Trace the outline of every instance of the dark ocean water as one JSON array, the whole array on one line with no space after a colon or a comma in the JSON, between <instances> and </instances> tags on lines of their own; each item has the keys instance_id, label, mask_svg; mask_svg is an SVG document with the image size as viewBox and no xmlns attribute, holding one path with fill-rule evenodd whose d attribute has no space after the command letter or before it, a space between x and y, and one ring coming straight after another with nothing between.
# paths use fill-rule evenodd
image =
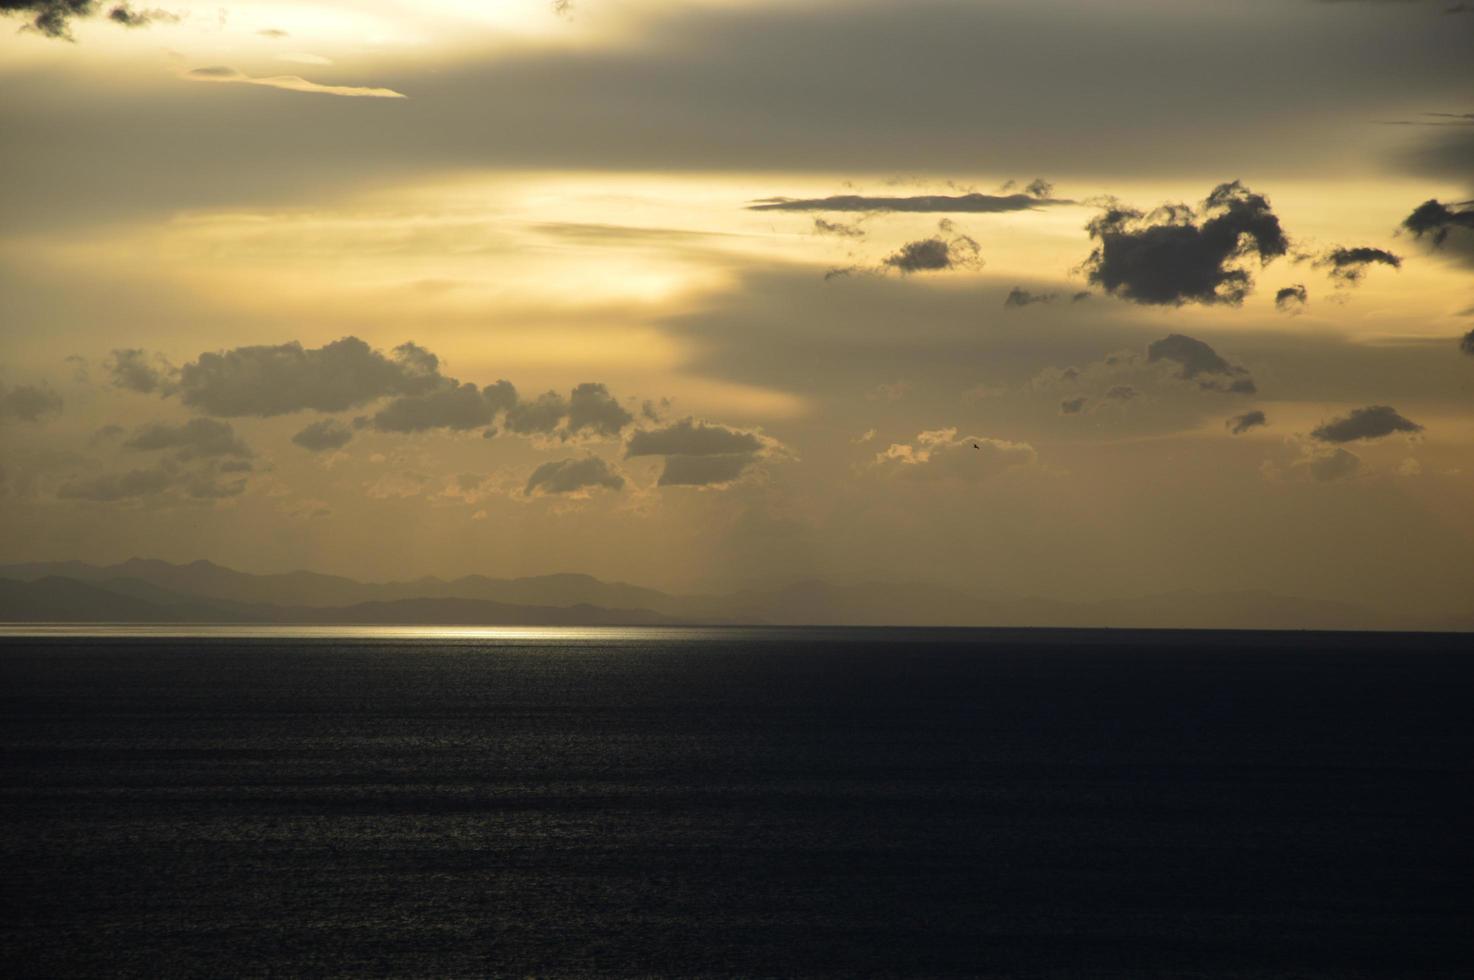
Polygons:
<instances>
[{"instance_id":1,"label":"dark ocean water","mask_svg":"<svg viewBox=\"0 0 1474 980\"><path fill-rule=\"evenodd\" d=\"M0 967L7 976L675 976L1474 977L1474 644L1468 637L986 631L633 631L517 638L0 638L0 887Z\"/></svg>"}]
</instances>

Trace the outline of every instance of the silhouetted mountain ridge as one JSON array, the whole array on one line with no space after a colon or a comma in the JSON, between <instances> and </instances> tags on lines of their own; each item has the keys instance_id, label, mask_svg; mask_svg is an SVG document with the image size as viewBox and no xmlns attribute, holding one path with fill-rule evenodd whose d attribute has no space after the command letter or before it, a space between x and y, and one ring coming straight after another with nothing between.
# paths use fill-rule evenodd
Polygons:
<instances>
[{"instance_id":1,"label":"silhouetted mountain ridge","mask_svg":"<svg viewBox=\"0 0 1474 980\"><path fill-rule=\"evenodd\" d=\"M786 625L1321 629L1474 629L1474 610L1429 621L1406 619L1352 603L1284 596L1260 589L1208 594L1185 590L1160 595L1084 602L1002 596L982 597L936 585L878 582L840 584L808 579L768 590L748 589L725 595L677 595L573 572L508 579L474 575L448 580L431 576L403 582L370 583L308 571L258 575L238 571L204 560L183 564L138 558L101 567L74 561L0 565L0 618L7 621L313 623L548 625L761 624Z\"/></svg>"}]
</instances>

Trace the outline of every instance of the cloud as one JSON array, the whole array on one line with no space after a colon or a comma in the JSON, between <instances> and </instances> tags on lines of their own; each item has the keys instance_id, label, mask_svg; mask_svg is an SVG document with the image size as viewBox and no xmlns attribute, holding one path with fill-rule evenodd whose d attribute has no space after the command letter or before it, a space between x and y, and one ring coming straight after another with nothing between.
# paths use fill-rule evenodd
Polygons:
<instances>
[{"instance_id":1,"label":"cloud","mask_svg":"<svg viewBox=\"0 0 1474 980\"><path fill-rule=\"evenodd\" d=\"M921 432L912 444L893 444L884 452L877 454L874 465L884 472L916 479L972 483L985 480L1017 467L1029 466L1037 462L1037 453L1030 444L976 436L958 437L956 427Z\"/></svg>"},{"instance_id":2,"label":"cloud","mask_svg":"<svg viewBox=\"0 0 1474 980\"><path fill-rule=\"evenodd\" d=\"M189 408L217 417L272 416L307 411L335 413L387 398L391 399L371 415L355 418L353 426L388 433L410 434L439 429L458 431L480 429L489 437L496 432L493 423L502 415L506 430L522 435L555 434L566 440L585 435L612 438L635 420L633 414L617 402L603 383L587 382L574 387L567 399L551 391L530 401L521 400L513 384L505 379L483 387L441 374L438 356L413 342L399 345L388 356L351 335L318 348L305 348L299 343L245 347L204 354L169 376L149 362L141 351L115 351L110 364L116 383L134 390L177 394ZM326 433L311 426L298 434L311 442Z\"/></svg>"},{"instance_id":3,"label":"cloud","mask_svg":"<svg viewBox=\"0 0 1474 980\"><path fill-rule=\"evenodd\" d=\"M242 347L206 354L180 368L177 389L183 403L203 413L222 417L273 416L311 410L327 413L353 408L386 396L425 394L443 386L449 381L439 374L436 355L412 343L402 344L388 357L351 335L318 348L305 348L299 343Z\"/></svg>"},{"instance_id":4,"label":"cloud","mask_svg":"<svg viewBox=\"0 0 1474 980\"><path fill-rule=\"evenodd\" d=\"M253 77L227 66L211 66L192 70L183 75L186 79L199 82L254 85L303 93L339 96L397 99L408 98L404 94L388 88L328 85L315 83L294 75Z\"/></svg>"},{"instance_id":5,"label":"cloud","mask_svg":"<svg viewBox=\"0 0 1474 980\"><path fill-rule=\"evenodd\" d=\"M8 388L0 383L0 423L13 421L30 422L39 422L61 413L64 399L47 385L21 385Z\"/></svg>"},{"instance_id":6,"label":"cloud","mask_svg":"<svg viewBox=\"0 0 1474 980\"><path fill-rule=\"evenodd\" d=\"M614 437L627 425L634 421L634 417L613 398L604 384L585 382L575 387L570 394L566 430L571 436L589 432L599 436Z\"/></svg>"},{"instance_id":7,"label":"cloud","mask_svg":"<svg viewBox=\"0 0 1474 980\"><path fill-rule=\"evenodd\" d=\"M947 241L939 236L907 243L896 252L882 260L882 265L897 269L904 275L924 271L939 271L962 267L981 267L978 242L964 235Z\"/></svg>"},{"instance_id":8,"label":"cloud","mask_svg":"<svg viewBox=\"0 0 1474 980\"><path fill-rule=\"evenodd\" d=\"M1426 239L1434 250L1445 253L1468 265L1474 265L1474 201L1444 204L1435 199L1430 199L1414 209L1400 226L1420 240Z\"/></svg>"},{"instance_id":9,"label":"cloud","mask_svg":"<svg viewBox=\"0 0 1474 980\"><path fill-rule=\"evenodd\" d=\"M140 451L176 450L176 458L180 460L225 456L247 458L254 455L250 448L236 434L230 424L207 418L196 418L177 426L164 423L153 423L138 430L122 444L125 449Z\"/></svg>"},{"instance_id":10,"label":"cloud","mask_svg":"<svg viewBox=\"0 0 1474 980\"><path fill-rule=\"evenodd\" d=\"M634 415L617 402L602 383L587 382L577 385L566 398L551 390L530 401L517 401L508 405L504 424L509 431L523 435L556 435L564 441L584 435L608 438L616 437L623 428L634 421Z\"/></svg>"},{"instance_id":11,"label":"cloud","mask_svg":"<svg viewBox=\"0 0 1474 980\"><path fill-rule=\"evenodd\" d=\"M1080 414L1084 409L1088 400L1083 397L1077 397L1065 400L1060 403L1059 410L1061 415L1067 415Z\"/></svg>"},{"instance_id":12,"label":"cloud","mask_svg":"<svg viewBox=\"0 0 1474 980\"><path fill-rule=\"evenodd\" d=\"M329 418L324 418L307 426L294 435L291 441L295 444L312 452L318 452L342 448L353 439L353 430L342 422Z\"/></svg>"},{"instance_id":13,"label":"cloud","mask_svg":"<svg viewBox=\"0 0 1474 980\"><path fill-rule=\"evenodd\" d=\"M1143 304L1180 305L1189 302L1238 305L1252 289L1253 279L1249 272L1235 263L1253 254L1264 264L1286 253L1289 244L1267 200L1235 181L1218 185L1196 212L1184 205L1165 205L1148 214L1118 205L1111 206L1088 224L1089 236L1100 243L1083 264L1090 282L1119 297Z\"/></svg>"},{"instance_id":14,"label":"cloud","mask_svg":"<svg viewBox=\"0 0 1474 980\"><path fill-rule=\"evenodd\" d=\"M1361 465L1361 458L1345 449L1337 448L1329 451L1320 452L1308 450L1302 458L1292 465L1297 468L1301 468L1316 482L1330 482L1351 478L1359 472Z\"/></svg>"},{"instance_id":15,"label":"cloud","mask_svg":"<svg viewBox=\"0 0 1474 980\"><path fill-rule=\"evenodd\" d=\"M110 373L112 386L122 389L147 394L158 392L166 394L172 392L178 372L162 355L141 349L114 349L104 363L104 368Z\"/></svg>"},{"instance_id":16,"label":"cloud","mask_svg":"<svg viewBox=\"0 0 1474 980\"><path fill-rule=\"evenodd\" d=\"M600 488L618 491L625 486L625 479L614 471L604 459L591 455L581 458L572 458L541 464L531 475L524 489L524 495L531 496L538 494L584 494L588 491Z\"/></svg>"},{"instance_id":17,"label":"cloud","mask_svg":"<svg viewBox=\"0 0 1474 980\"><path fill-rule=\"evenodd\" d=\"M135 10L125 3L113 7L108 14L109 20L124 27L133 28L145 27L155 22L163 22L176 23L181 19L179 15L161 9L155 8L144 10Z\"/></svg>"},{"instance_id":18,"label":"cloud","mask_svg":"<svg viewBox=\"0 0 1474 980\"><path fill-rule=\"evenodd\" d=\"M1294 314L1299 313L1308 302L1308 291L1304 284L1295 284L1278 290L1275 297L1276 308L1282 312Z\"/></svg>"},{"instance_id":19,"label":"cloud","mask_svg":"<svg viewBox=\"0 0 1474 980\"><path fill-rule=\"evenodd\" d=\"M195 474L183 482L181 487L189 497L198 500L215 500L232 498L243 493L248 485L244 478L224 481L218 480L209 474ZM227 467L221 466L220 471L225 472Z\"/></svg>"},{"instance_id":20,"label":"cloud","mask_svg":"<svg viewBox=\"0 0 1474 980\"><path fill-rule=\"evenodd\" d=\"M663 456L665 464L657 485L717 486L732 483L756 462L776 449L776 444L756 433L687 418L664 427L635 432L626 442L626 458L645 456Z\"/></svg>"},{"instance_id":21,"label":"cloud","mask_svg":"<svg viewBox=\"0 0 1474 980\"><path fill-rule=\"evenodd\" d=\"M103 502L110 502L161 493L173 486L176 478L176 471L163 465L154 468L132 470L121 474L106 474L92 478L68 481L58 488L57 494L59 498Z\"/></svg>"},{"instance_id":22,"label":"cloud","mask_svg":"<svg viewBox=\"0 0 1474 980\"><path fill-rule=\"evenodd\" d=\"M554 432L568 412L568 402L554 391L548 391L532 401L520 401L506 413L506 428L512 432L525 435L538 434L546 434Z\"/></svg>"},{"instance_id":23,"label":"cloud","mask_svg":"<svg viewBox=\"0 0 1474 980\"><path fill-rule=\"evenodd\" d=\"M197 500L218 500L238 496L245 491L249 481L243 476L221 479L221 475L241 472L229 464L192 469L182 468L170 459L155 466L88 478L73 479L62 484L57 491L58 498L94 502L114 502L181 492L187 498Z\"/></svg>"},{"instance_id":24,"label":"cloud","mask_svg":"<svg viewBox=\"0 0 1474 980\"><path fill-rule=\"evenodd\" d=\"M905 398L911 391L911 385L906 380L899 380L893 383L882 383L865 393L865 400L875 402L896 402Z\"/></svg>"},{"instance_id":25,"label":"cloud","mask_svg":"<svg viewBox=\"0 0 1474 980\"><path fill-rule=\"evenodd\" d=\"M1054 293L1034 293L1019 287L1014 287L1010 291L1004 301L1003 305L1005 309L1013 309L1041 303L1050 303L1057 299L1060 294Z\"/></svg>"},{"instance_id":26,"label":"cloud","mask_svg":"<svg viewBox=\"0 0 1474 980\"><path fill-rule=\"evenodd\" d=\"M1460 342L1460 349L1465 355L1474 356L1474 329L1465 334Z\"/></svg>"},{"instance_id":27,"label":"cloud","mask_svg":"<svg viewBox=\"0 0 1474 980\"><path fill-rule=\"evenodd\" d=\"M71 19L76 18L90 18L100 10L95 0L0 0L0 14L25 16L31 18L27 28L51 38L71 40ZM167 11L154 9L137 12L126 3L119 3L110 8L107 16L110 21L125 27L143 27L155 21L178 21L180 17Z\"/></svg>"},{"instance_id":28,"label":"cloud","mask_svg":"<svg viewBox=\"0 0 1474 980\"><path fill-rule=\"evenodd\" d=\"M1424 427L1402 416L1391 406L1375 405L1353 410L1349 415L1335 419L1318 427L1311 432L1311 437L1322 442L1341 443L1380 438L1397 432L1414 433L1422 431Z\"/></svg>"},{"instance_id":29,"label":"cloud","mask_svg":"<svg viewBox=\"0 0 1474 980\"><path fill-rule=\"evenodd\" d=\"M1150 364L1165 361L1179 365L1177 376L1183 380L1196 381L1201 389L1240 394L1253 394L1258 390L1248 371L1241 366L1233 365L1217 354L1213 348L1201 340L1180 334L1173 334L1148 345L1146 358Z\"/></svg>"},{"instance_id":30,"label":"cloud","mask_svg":"<svg viewBox=\"0 0 1474 980\"><path fill-rule=\"evenodd\" d=\"M1400 257L1387 251L1371 247L1337 247L1332 249L1316 261L1315 265L1330 268L1330 276L1337 281L1338 285L1355 285L1363 278L1368 267L1373 264L1383 264L1399 270L1402 262Z\"/></svg>"},{"instance_id":31,"label":"cloud","mask_svg":"<svg viewBox=\"0 0 1474 980\"><path fill-rule=\"evenodd\" d=\"M474 383L460 383L452 379L443 379L442 384L433 390L420 394L406 395L396 398L372 417L369 423L378 432L413 433L438 428L446 428L461 431L490 425L498 413L512 408L516 403L516 392L511 383L505 380L480 388Z\"/></svg>"},{"instance_id":32,"label":"cloud","mask_svg":"<svg viewBox=\"0 0 1474 980\"><path fill-rule=\"evenodd\" d=\"M1108 399L1126 401L1136 398L1140 394L1135 387L1128 385L1115 385L1108 389L1105 393L1104 397Z\"/></svg>"},{"instance_id":33,"label":"cloud","mask_svg":"<svg viewBox=\"0 0 1474 980\"><path fill-rule=\"evenodd\" d=\"M1074 201L1049 197L1052 186L1041 180L1029 185L1031 192L1002 195L988 195L975 192L957 196L927 195L892 197L857 195L840 195L813 199L769 198L760 200L748 205L749 210L768 211L883 212L928 213L1002 213L1037 209L1044 206L1071 205ZM1042 196L1033 192L1042 188Z\"/></svg>"},{"instance_id":34,"label":"cloud","mask_svg":"<svg viewBox=\"0 0 1474 980\"><path fill-rule=\"evenodd\" d=\"M712 455L754 453L761 451L764 444L755 433L687 418L662 428L637 431L626 442L626 457L632 457L647 455Z\"/></svg>"},{"instance_id":35,"label":"cloud","mask_svg":"<svg viewBox=\"0 0 1474 980\"><path fill-rule=\"evenodd\" d=\"M814 221L814 234L851 238L865 237L866 232L857 225L826 221L825 219L816 217Z\"/></svg>"},{"instance_id":36,"label":"cloud","mask_svg":"<svg viewBox=\"0 0 1474 980\"><path fill-rule=\"evenodd\" d=\"M1254 410L1232 417L1226 421L1225 425L1233 435L1239 435L1249 431L1254 428L1267 426L1268 421L1264 412L1260 410Z\"/></svg>"}]
</instances>

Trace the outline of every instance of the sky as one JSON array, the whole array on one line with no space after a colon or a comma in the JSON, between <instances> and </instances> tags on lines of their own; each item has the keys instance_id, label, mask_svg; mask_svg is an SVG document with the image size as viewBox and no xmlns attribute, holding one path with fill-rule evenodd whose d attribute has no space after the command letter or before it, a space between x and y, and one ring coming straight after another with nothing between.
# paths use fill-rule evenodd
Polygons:
<instances>
[{"instance_id":1,"label":"sky","mask_svg":"<svg viewBox=\"0 0 1474 980\"><path fill-rule=\"evenodd\" d=\"M815 579L928 581L982 594L1092 600L1169 592L1259 589L1417 613L1468 612L1474 598L1474 5L1444 0L687 0L394 0L128 4L0 1L0 561L206 558L251 572L309 568L367 579L581 572L687 593Z\"/></svg>"}]
</instances>

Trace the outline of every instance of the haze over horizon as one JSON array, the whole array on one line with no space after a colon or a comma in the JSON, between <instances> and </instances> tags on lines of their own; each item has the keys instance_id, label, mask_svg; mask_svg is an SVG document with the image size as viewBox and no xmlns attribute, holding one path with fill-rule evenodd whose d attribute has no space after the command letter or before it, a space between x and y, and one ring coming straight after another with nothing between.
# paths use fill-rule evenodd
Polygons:
<instances>
[{"instance_id":1,"label":"haze over horizon","mask_svg":"<svg viewBox=\"0 0 1474 980\"><path fill-rule=\"evenodd\" d=\"M578 0L175 3L164 9L41 1L0 3L0 564L76 560L103 566L143 555L269 574L302 568L369 581L578 573L682 595L804 582L924 582L966 593L1086 603L1183 592L1263 592L1444 619L1474 611L1474 12L1439 0L848 2Z\"/></svg>"}]
</instances>

